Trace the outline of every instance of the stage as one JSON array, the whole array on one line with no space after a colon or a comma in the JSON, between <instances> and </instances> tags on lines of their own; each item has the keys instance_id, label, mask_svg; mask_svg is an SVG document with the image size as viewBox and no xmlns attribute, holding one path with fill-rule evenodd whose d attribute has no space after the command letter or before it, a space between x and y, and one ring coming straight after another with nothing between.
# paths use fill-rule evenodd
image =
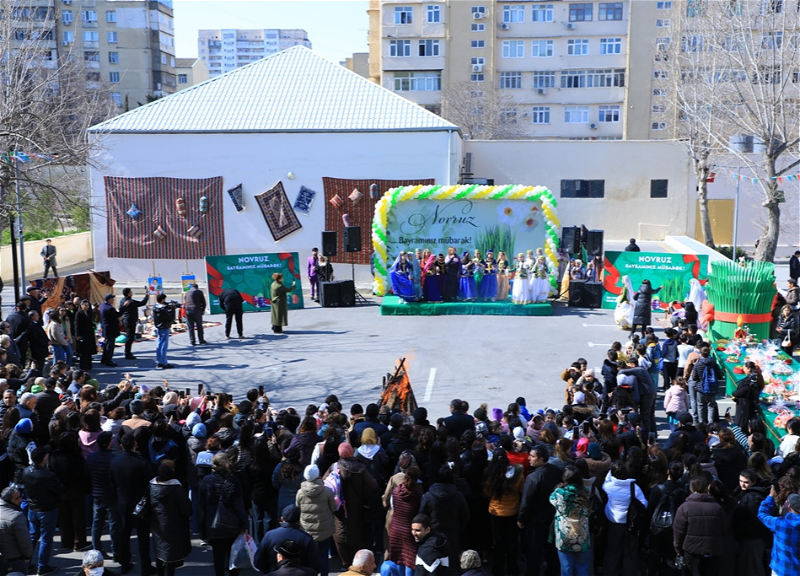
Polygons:
<instances>
[{"instance_id":1,"label":"stage","mask_svg":"<svg viewBox=\"0 0 800 576\"><path fill-rule=\"evenodd\" d=\"M526 316L553 316L553 310L550 302L523 305L513 304L510 300L505 302L416 302L408 303L393 295L385 295L381 307L381 315L503 315Z\"/></svg>"}]
</instances>

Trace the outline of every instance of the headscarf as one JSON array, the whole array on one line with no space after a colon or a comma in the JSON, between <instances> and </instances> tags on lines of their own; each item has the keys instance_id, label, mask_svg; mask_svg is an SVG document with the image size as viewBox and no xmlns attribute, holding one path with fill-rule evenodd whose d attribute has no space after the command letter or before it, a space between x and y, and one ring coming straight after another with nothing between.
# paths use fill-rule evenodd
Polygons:
<instances>
[{"instance_id":1,"label":"headscarf","mask_svg":"<svg viewBox=\"0 0 800 576\"><path fill-rule=\"evenodd\" d=\"M354 456L354 452L353 448L351 444L347 442L342 442L338 447L338 451L340 458L351 458Z\"/></svg>"}]
</instances>

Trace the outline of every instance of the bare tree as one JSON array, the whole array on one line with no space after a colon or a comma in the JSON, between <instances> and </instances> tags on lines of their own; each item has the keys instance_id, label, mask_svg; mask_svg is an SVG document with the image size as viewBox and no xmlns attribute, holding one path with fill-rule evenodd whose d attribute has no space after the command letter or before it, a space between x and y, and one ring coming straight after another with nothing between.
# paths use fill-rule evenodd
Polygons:
<instances>
[{"instance_id":1,"label":"bare tree","mask_svg":"<svg viewBox=\"0 0 800 576\"><path fill-rule=\"evenodd\" d=\"M91 153L97 142L90 143L86 133L89 127L111 116L114 108L109 92L92 66L91 56L72 52L57 41L55 2L0 0L0 125L0 227L19 209L15 191L20 191L22 213L30 206L49 207L54 214L64 214L77 207L85 208L88 198L80 183L85 180L85 168L92 162Z\"/></svg>"},{"instance_id":2,"label":"bare tree","mask_svg":"<svg viewBox=\"0 0 800 576\"><path fill-rule=\"evenodd\" d=\"M462 82L453 84L442 92L442 116L460 127L462 134L471 139L486 140L519 138L523 132L516 104L510 96L497 88L488 88L476 89L474 83Z\"/></svg>"},{"instance_id":3,"label":"bare tree","mask_svg":"<svg viewBox=\"0 0 800 576\"><path fill-rule=\"evenodd\" d=\"M800 165L797 154L798 138L798 86L800 66L800 16L796 4L777 0L684 0L681 4L681 38L674 51L678 65L678 82L687 84L675 91L682 94L676 105L681 112L680 119L690 135L692 125L699 127L696 143L702 157L707 147L710 159L722 151L742 168L742 172L758 178L766 214L766 224L756 248L756 260L773 261L780 230L780 208L779 179Z\"/></svg>"}]
</instances>

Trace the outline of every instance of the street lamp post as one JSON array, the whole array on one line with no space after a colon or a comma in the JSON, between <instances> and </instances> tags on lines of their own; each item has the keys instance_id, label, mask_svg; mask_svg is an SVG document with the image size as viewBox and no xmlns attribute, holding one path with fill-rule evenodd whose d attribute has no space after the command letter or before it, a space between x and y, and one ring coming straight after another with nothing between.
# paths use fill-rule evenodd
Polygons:
<instances>
[{"instance_id":1,"label":"street lamp post","mask_svg":"<svg viewBox=\"0 0 800 576\"><path fill-rule=\"evenodd\" d=\"M18 163L15 161L15 187L17 207L17 235L19 242L20 279L20 286L24 287L26 282L25 269L24 246L24 239L22 215L22 208L20 188L19 177L19 170Z\"/></svg>"}]
</instances>

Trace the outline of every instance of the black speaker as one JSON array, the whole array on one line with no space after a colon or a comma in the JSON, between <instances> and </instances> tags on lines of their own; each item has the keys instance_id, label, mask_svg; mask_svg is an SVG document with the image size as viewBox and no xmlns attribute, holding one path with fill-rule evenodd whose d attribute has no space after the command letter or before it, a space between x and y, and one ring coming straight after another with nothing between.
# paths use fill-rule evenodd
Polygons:
<instances>
[{"instance_id":1,"label":"black speaker","mask_svg":"<svg viewBox=\"0 0 800 576\"><path fill-rule=\"evenodd\" d=\"M355 306L355 286L353 280L341 280L339 283L339 294L340 306L345 307L350 307Z\"/></svg>"},{"instance_id":2,"label":"black speaker","mask_svg":"<svg viewBox=\"0 0 800 576\"><path fill-rule=\"evenodd\" d=\"M580 306L584 307L595 308L601 307L602 303L603 287L601 282L595 281L586 281L582 287L582 294Z\"/></svg>"},{"instance_id":3,"label":"black speaker","mask_svg":"<svg viewBox=\"0 0 800 576\"><path fill-rule=\"evenodd\" d=\"M582 306L581 302L582 302L584 291L585 280L570 280L569 287L569 294L568 305L577 307Z\"/></svg>"},{"instance_id":4,"label":"black speaker","mask_svg":"<svg viewBox=\"0 0 800 576\"><path fill-rule=\"evenodd\" d=\"M319 293L320 305L323 307L340 307L340 282L322 282L319 286Z\"/></svg>"},{"instance_id":5,"label":"black speaker","mask_svg":"<svg viewBox=\"0 0 800 576\"><path fill-rule=\"evenodd\" d=\"M567 254L577 254L581 252L580 241L580 229L577 227L564 227L562 230L562 240L561 247Z\"/></svg>"},{"instance_id":6,"label":"black speaker","mask_svg":"<svg viewBox=\"0 0 800 576\"><path fill-rule=\"evenodd\" d=\"M330 256L335 256L337 253L337 235L336 231L322 231L322 255L327 257Z\"/></svg>"},{"instance_id":7,"label":"black speaker","mask_svg":"<svg viewBox=\"0 0 800 576\"><path fill-rule=\"evenodd\" d=\"M346 226L344 229L343 243L345 252L357 252L361 251L361 245L360 226Z\"/></svg>"},{"instance_id":8,"label":"black speaker","mask_svg":"<svg viewBox=\"0 0 800 576\"><path fill-rule=\"evenodd\" d=\"M586 248L588 256L602 256L603 252L603 230L588 230L588 239Z\"/></svg>"}]
</instances>

